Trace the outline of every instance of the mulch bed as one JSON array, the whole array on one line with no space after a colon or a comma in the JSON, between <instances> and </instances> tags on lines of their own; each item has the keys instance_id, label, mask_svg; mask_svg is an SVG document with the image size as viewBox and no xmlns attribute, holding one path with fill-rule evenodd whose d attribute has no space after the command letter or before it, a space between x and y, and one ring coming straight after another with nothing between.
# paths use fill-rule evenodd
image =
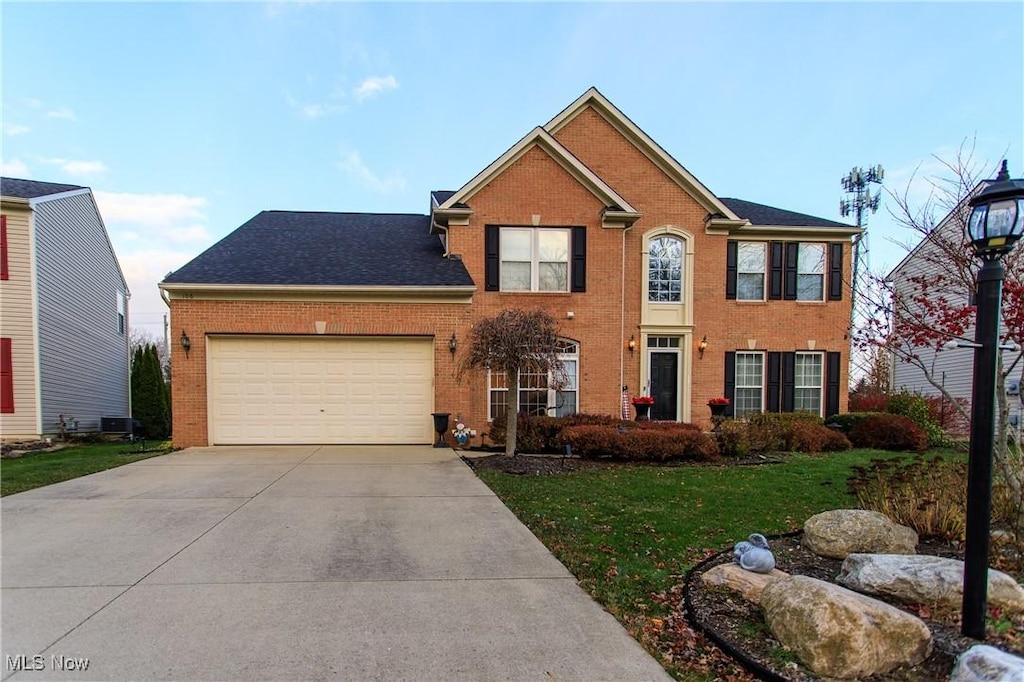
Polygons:
<instances>
[{"instance_id":1,"label":"mulch bed","mask_svg":"<svg viewBox=\"0 0 1024 682\"><path fill-rule=\"evenodd\" d=\"M760 607L745 600L737 594L725 588L705 585L698 575L694 575L690 585L691 618L730 648L782 679L800 681L817 679L811 672L785 654L780 643L773 638L764 620ZM948 678L957 657L978 642L960 635L957 613L932 608L927 605L911 606L890 602L894 606L921 618L933 633L934 653L918 666L901 668L884 675L865 678L872 681L929 682ZM804 575L831 582L839 572L842 561L817 556L801 546L799 534L769 540L778 568L793 575ZM1024 653L1024 643L1019 638L1024 627L1024 618L1003 633L990 632L986 643L1020 654ZM918 553L963 560L962 548L945 543L925 539L918 543ZM701 568L706 571L716 565L732 561L731 549L722 553Z\"/></svg>"}]
</instances>

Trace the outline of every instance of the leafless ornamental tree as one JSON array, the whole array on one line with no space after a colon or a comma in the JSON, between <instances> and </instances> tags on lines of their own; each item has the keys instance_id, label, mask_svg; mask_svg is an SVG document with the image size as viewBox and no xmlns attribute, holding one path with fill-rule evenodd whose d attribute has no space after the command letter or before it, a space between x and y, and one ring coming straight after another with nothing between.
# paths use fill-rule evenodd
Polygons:
<instances>
[{"instance_id":1,"label":"leafless ornamental tree","mask_svg":"<svg viewBox=\"0 0 1024 682\"><path fill-rule=\"evenodd\" d=\"M467 370L488 370L505 373L509 392L506 437L506 454L512 456L516 455L517 421L517 408L521 372L526 371L552 375L555 390L564 380L564 371L558 358L556 346L558 333L554 319L547 313L541 310L526 311L506 308L493 317L482 319L475 324L471 331L469 348L461 361L460 375Z\"/></svg>"}]
</instances>

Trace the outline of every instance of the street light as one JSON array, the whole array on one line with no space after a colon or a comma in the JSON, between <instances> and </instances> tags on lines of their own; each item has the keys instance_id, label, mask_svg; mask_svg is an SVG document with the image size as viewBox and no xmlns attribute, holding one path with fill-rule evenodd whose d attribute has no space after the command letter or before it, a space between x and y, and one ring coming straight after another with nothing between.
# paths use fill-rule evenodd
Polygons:
<instances>
[{"instance_id":1,"label":"street light","mask_svg":"<svg viewBox=\"0 0 1024 682\"><path fill-rule=\"evenodd\" d=\"M1005 159L995 180L969 201L972 210L967 227L967 235L982 265L977 276L975 350L967 498L966 538L962 611L962 634L979 640L984 640L989 556L994 410L1002 283L1005 276L1001 258L1011 251L1024 232L1024 179L1010 180Z\"/></svg>"}]
</instances>

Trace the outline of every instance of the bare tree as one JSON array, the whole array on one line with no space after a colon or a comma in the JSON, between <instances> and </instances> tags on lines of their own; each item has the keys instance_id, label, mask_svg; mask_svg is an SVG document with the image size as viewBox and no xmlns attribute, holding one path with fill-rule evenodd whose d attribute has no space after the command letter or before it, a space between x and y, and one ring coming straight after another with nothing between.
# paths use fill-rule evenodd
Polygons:
<instances>
[{"instance_id":1,"label":"bare tree","mask_svg":"<svg viewBox=\"0 0 1024 682\"><path fill-rule=\"evenodd\" d=\"M895 206L889 213L908 232L907 249L916 244L920 273L894 282L874 273L865 297L870 310L863 324L854 331L854 343L861 349L885 350L896 360L918 368L925 380L969 420L968 406L949 393L935 365L943 352L965 352L948 347L949 341L967 341L975 320L974 296L979 265L965 230L970 213L969 201L990 174L973 160L974 145L964 142L954 160L937 159L943 166L943 177L929 178L931 193L920 207L912 201L910 183L901 193L889 192ZM1019 371L1019 353L1010 358L1001 356L996 389L997 413L994 462L1022 516L1019 523L1024 523L1024 468L1019 444L1014 441L1009 425L1010 407L1004 384L1011 372ZM1002 299L1001 342L1024 344L1024 260L1018 252L1004 257L1006 276Z\"/></svg>"},{"instance_id":2,"label":"bare tree","mask_svg":"<svg viewBox=\"0 0 1024 682\"><path fill-rule=\"evenodd\" d=\"M558 333L554 319L547 313L541 310L526 311L506 308L493 317L480 320L471 329L469 348L461 362L459 376L468 370L487 370L505 373L509 392L506 435L506 454L516 456L517 422L517 408L521 373L525 371L553 375L553 385L548 387L558 389L564 382L564 373L556 348Z\"/></svg>"}]
</instances>

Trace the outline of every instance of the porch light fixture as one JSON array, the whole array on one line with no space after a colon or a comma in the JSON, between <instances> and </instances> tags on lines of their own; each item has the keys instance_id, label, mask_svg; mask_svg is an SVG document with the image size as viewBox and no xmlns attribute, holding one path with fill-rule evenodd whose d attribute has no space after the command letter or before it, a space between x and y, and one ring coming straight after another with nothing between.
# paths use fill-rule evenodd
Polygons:
<instances>
[{"instance_id":1,"label":"porch light fixture","mask_svg":"<svg viewBox=\"0 0 1024 682\"><path fill-rule=\"evenodd\" d=\"M184 351L187 359L188 358L191 345L190 339L183 329L180 338L180 344Z\"/></svg>"},{"instance_id":2,"label":"porch light fixture","mask_svg":"<svg viewBox=\"0 0 1024 682\"><path fill-rule=\"evenodd\" d=\"M635 335L631 335L631 336L627 344L629 351L632 356L635 350L636 346Z\"/></svg>"},{"instance_id":3,"label":"porch light fixture","mask_svg":"<svg viewBox=\"0 0 1024 682\"><path fill-rule=\"evenodd\" d=\"M974 354L970 443L968 469L966 527L962 607L962 634L978 640L984 640L987 603L993 449L994 439L996 374L999 369L999 333L1001 300L1004 271L1002 258L1012 250L1024 231L1024 179L1010 180L1005 159L995 180L970 200L971 212L966 231L975 253L982 262L977 278L975 339L973 344Z\"/></svg>"},{"instance_id":4,"label":"porch light fixture","mask_svg":"<svg viewBox=\"0 0 1024 682\"><path fill-rule=\"evenodd\" d=\"M707 349L708 345L706 333L698 344L699 357L703 358L704 354Z\"/></svg>"},{"instance_id":5,"label":"porch light fixture","mask_svg":"<svg viewBox=\"0 0 1024 682\"><path fill-rule=\"evenodd\" d=\"M448 348L453 357L457 350L458 344L456 336L454 332L448 341Z\"/></svg>"}]
</instances>

